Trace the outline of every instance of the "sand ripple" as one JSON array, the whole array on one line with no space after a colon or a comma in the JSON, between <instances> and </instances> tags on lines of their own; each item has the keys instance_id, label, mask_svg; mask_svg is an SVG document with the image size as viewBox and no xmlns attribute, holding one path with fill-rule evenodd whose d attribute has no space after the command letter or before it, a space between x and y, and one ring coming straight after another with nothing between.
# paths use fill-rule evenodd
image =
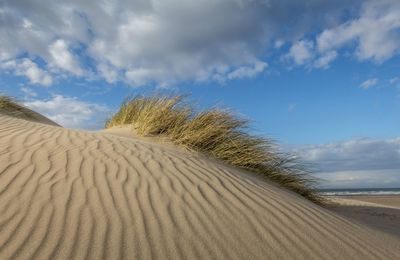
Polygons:
<instances>
[{"instance_id":1,"label":"sand ripple","mask_svg":"<svg viewBox=\"0 0 400 260\"><path fill-rule=\"evenodd\" d=\"M393 259L400 254L399 241L389 237L381 238L374 231L340 217L297 196L231 168L198 155L139 139L119 137L110 134L79 131L35 123L0 115L0 259L280 259Z\"/></svg>"}]
</instances>

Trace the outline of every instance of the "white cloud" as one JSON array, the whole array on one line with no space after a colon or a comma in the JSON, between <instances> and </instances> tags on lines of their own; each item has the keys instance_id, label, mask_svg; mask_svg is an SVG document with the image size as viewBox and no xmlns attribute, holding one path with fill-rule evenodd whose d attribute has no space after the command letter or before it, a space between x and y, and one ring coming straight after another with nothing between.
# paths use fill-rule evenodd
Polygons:
<instances>
[{"instance_id":1,"label":"white cloud","mask_svg":"<svg viewBox=\"0 0 400 260\"><path fill-rule=\"evenodd\" d=\"M30 88L26 87L21 87L21 92L23 92L27 98L29 98L36 97L37 95L37 93Z\"/></svg>"},{"instance_id":2,"label":"white cloud","mask_svg":"<svg viewBox=\"0 0 400 260\"><path fill-rule=\"evenodd\" d=\"M317 169L316 176L325 180L321 184L328 187L355 187L359 186L368 187L392 187L400 185L400 138L388 139L374 139L362 138L342 142L319 145L309 146L295 150L305 161L314 165Z\"/></svg>"},{"instance_id":3,"label":"white cloud","mask_svg":"<svg viewBox=\"0 0 400 260\"><path fill-rule=\"evenodd\" d=\"M78 76L83 74L83 70L81 69L79 64L75 58L71 53L69 50L68 44L63 40L59 39L52 43L49 47L49 52L51 56L51 62L56 66L73 74L78 75Z\"/></svg>"},{"instance_id":4,"label":"white cloud","mask_svg":"<svg viewBox=\"0 0 400 260\"><path fill-rule=\"evenodd\" d=\"M376 78L370 78L372 79L368 79L360 84L360 87L364 89L368 89L374 86L378 83L379 80Z\"/></svg>"},{"instance_id":5,"label":"white cloud","mask_svg":"<svg viewBox=\"0 0 400 260\"><path fill-rule=\"evenodd\" d=\"M323 164L322 167L326 170L349 170L372 169L400 169L400 138L390 139L386 140L363 138L341 142L307 147L301 150L301 154L309 161L317 161Z\"/></svg>"},{"instance_id":6,"label":"white cloud","mask_svg":"<svg viewBox=\"0 0 400 260\"><path fill-rule=\"evenodd\" d=\"M297 66L304 66L310 69L314 68L319 69L325 69L329 68L332 61L336 59L337 55L337 51L329 51L325 53L319 53L315 48L315 44L310 40L303 39L293 43L287 54L281 58L285 61L289 61L289 64L292 63Z\"/></svg>"},{"instance_id":7,"label":"white cloud","mask_svg":"<svg viewBox=\"0 0 400 260\"><path fill-rule=\"evenodd\" d=\"M19 74L24 75L29 78L30 82L34 84L40 84L46 86L48 86L52 84L52 78L48 73L41 69L33 62L27 59L24 59L22 63L17 66L20 67L16 70L18 75Z\"/></svg>"},{"instance_id":8,"label":"white cloud","mask_svg":"<svg viewBox=\"0 0 400 260\"><path fill-rule=\"evenodd\" d=\"M381 63L391 58L399 53L400 47L400 1L394 0L370 0L363 2L358 15L353 15L353 17L338 24L336 23L329 28L324 30L316 36L315 42L310 40L301 40L294 42L289 52L285 57L291 58L296 65L304 65L309 68L311 67L323 69L329 68L331 62L337 58L339 50L343 48L349 48L351 53L354 48L354 55L360 61L371 60L377 63ZM313 65L309 64L313 61Z\"/></svg>"},{"instance_id":9,"label":"white cloud","mask_svg":"<svg viewBox=\"0 0 400 260\"><path fill-rule=\"evenodd\" d=\"M371 60L380 63L388 59L397 54L400 48L400 1L394 0L371 0L364 3L359 17L332 28L324 30L317 38L317 44L319 51L323 52L336 49L351 44L356 44L356 57L361 60Z\"/></svg>"},{"instance_id":10,"label":"white cloud","mask_svg":"<svg viewBox=\"0 0 400 260\"><path fill-rule=\"evenodd\" d=\"M40 68L37 64L30 60L26 58L21 60L10 60L0 63L0 68L7 70L13 70L16 75L21 76L26 76L31 84L36 84L46 86L50 86L53 82L51 75L44 70Z\"/></svg>"},{"instance_id":11,"label":"white cloud","mask_svg":"<svg viewBox=\"0 0 400 260\"><path fill-rule=\"evenodd\" d=\"M166 85L189 80L211 80L217 76L228 80L230 72L232 79L249 76L253 77L255 73L261 73L259 64L265 64L258 57L264 47L267 31L266 20L270 20L265 12L271 12L266 0L246 1L225 0L217 1L206 0L183 2L175 0L157 1L127 1L123 0L110 2L86 1L70 1L57 3L45 0L33 0L20 2L11 1L2 4L1 8L5 10L0 29L0 36L2 40L0 44L0 53L5 57L14 57L22 53L40 57L46 61L50 67L56 67L78 76L86 76L85 71L96 73L110 83L123 80L133 85L159 84ZM88 68L84 66L87 60L96 65ZM228 68L223 75L218 69L222 67ZM244 73L235 73L239 70Z\"/></svg>"},{"instance_id":12,"label":"white cloud","mask_svg":"<svg viewBox=\"0 0 400 260\"><path fill-rule=\"evenodd\" d=\"M278 49L282 47L285 43L285 41L281 39L279 39L275 41L274 47Z\"/></svg>"},{"instance_id":13,"label":"white cloud","mask_svg":"<svg viewBox=\"0 0 400 260\"><path fill-rule=\"evenodd\" d=\"M395 77L390 79L389 80L389 84L391 84L392 85L397 83L400 82L400 78L399 77Z\"/></svg>"},{"instance_id":14,"label":"white cloud","mask_svg":"<svg viewBox=\"0 0 400 260\"><path fill-rule=\"evenodd\" d=\"M322 180L321 187L324 188L394 188L400 186L400 179L399 177L400 173L400 169L384 169L382 170L361 170L345 171L325 172L317 173L316 177Z\"/></svg>"},{"instance_id":15,"label":"white cloud","mask_svg":"<svg viewBox=\"0 0 400 260\"><path fill-rule=\"evenodd\" d=\"M265 70L267 67L268 66L267 63L258 61L256 62L255 62L253 66L243 66L238 68L233 71L228 73L227 76L228 79L249 78L250 78L254 77Z\"/></svg>"},{"instance_id":16,"label":"white cloud","mask_svg":"<svg viewBox=\"0 0 400 260\"><path fill-rule=\"evenodd\" d=\"M296 42L291 46L291 47L288 54L285 57L288 59L292 59L296 65L304 65L304 64L312 59L314 55L314 45L312 41L306 40L301 40Z\"/></svg>"},{"instance_id":17,"label":"white cloud","mask_svg":"<svg viewBox=\"0 0 400 260\"><path fill-rule=\"evenodd\" d=\"M29 1L3 1L0 7L0 61L26 57L44 62L43 68L49 68L52 74L67 72L80 77L98 76L110 83L121 81L137 86L150 84L169 85L184 81L230 80L255 76L265 71L267 62L265 57L269 50L280 51L287 45L291 47L286 58L295 64L313 68L326 69L339 54L339 48L355 46L357 59L381 62L397 54L400 47L400 2L396 0L338 1L310 0L297 2L276 0L213 0L183 1L175 0L153 1L132 0L98 1L93 0L56 2L49 0L33 0ZM311 40L320 32L316 40Z\"/></svg>"},{"instance_id":18,"label":"white cloud","mask_svg":"<svg viewBox=\"0 0 400 260\"><path fill-rule=\"evenodd\" d=\"M348 1L340 0L329 3L323 0L313 0L296 3L292 1L270 0L212 0L182 1L176 0L150 1L134 0L96 1L92 0L82 1L77 0L57 2L49 0L33 0L29 1L3 1L0 7L1 12L0 25L0 60L13 59L22 55L42 59L54 74L66 71L81 77L91 77L93 73L111 83L122 80L133 85L159 84L166 85L184 81L225 80L256 76L266 70L265 51L275 43L277 47L281 47L284 42L289 44L311 30L323 28L327 24L338 20L342 11L347 9ZM295 55L296 61L301 63L307 57L297 51Z\"/></svg>"},{"instance_id":19,"label":"white cloud","mask_svg":"<svg viewBox=\"0 0 400 260\"><path fill-rule=\"evenodd\" d=\"M128 82L136 86L141 86L150 83L155 80L156 80L163 83L161 84L167 84L167 80L163 74L163 70L154 68L154 69L139 68L137 69L133 69L126 71L125 75Z\"/></svg>"},{"instance_id":20,"label":"white cloud","mask_svg":"<svg viewBox=\"0 0 400 260\"><path fill-rule=\"evenodd\" d=\"M104 63L102 63L97 66L97 70L101 77L105 79L108 83L115 83L118 79L119 78L118 71L114 68Z\"/></svg>"},{"instance_id":21,"label":"white cloud","mask_svg":"<svg viewBox=\"0 0 400 260\"><path fill-rule=\"evenodd\" d=\"M314 67L317 68L321 69L325 69L329 68L331 62L336 59L337 55L337 52L335 51L330 51L324 54L314 61Z\"/></svg>"},{"instance_id":22,"label":"white cloud","mask_svg":"<svg viewBox=\"0 0 400 260\"><path fill-rule=\"evenodd\" d=\"M71 128L86 129L94 130L103 128L107 116L109 116L110 110L109 108L103 105L82 101L74 97L67 97L60 95L54 95L51 99L45 100L33 100L24 102L24 105L46 116L50 119L65 127Z\"/></svg>"}]
</instances>

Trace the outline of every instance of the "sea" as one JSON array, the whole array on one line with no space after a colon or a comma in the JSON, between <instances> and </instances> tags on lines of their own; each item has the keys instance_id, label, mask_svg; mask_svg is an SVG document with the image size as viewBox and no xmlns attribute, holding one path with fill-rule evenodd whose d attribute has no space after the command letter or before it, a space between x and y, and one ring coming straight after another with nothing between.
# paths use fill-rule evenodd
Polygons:
<instances>
[{"instance_id":1,"label":"sea","mask_svg":"<svg viewBox=\"0 0 400 260\"><path fill-rule=\"evenodd\" d=\"M377 196L384 195L400 195L400 188L367 188L363 189L323 189L319 190L323 195L330 196L337 196L362 195L373 195Z\"/></svg>"}]
</instances>

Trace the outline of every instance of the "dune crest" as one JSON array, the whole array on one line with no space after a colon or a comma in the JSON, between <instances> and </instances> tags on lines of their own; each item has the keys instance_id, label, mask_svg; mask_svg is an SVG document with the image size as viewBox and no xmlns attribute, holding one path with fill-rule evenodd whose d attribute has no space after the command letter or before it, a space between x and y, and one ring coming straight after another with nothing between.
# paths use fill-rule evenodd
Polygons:
<instances>
[{"instance_id":1,"label":"dune crest","mask_svg":"<svg viewBox=\"0 0 400 260\"><path fill-rule=\"evenodd\" d=\"M0 259L269 259L393 259L400 254L399 241L394 238L380 236L372 230L349 221L296 195L237 170L195 154L153 143L142 139L126 138L105 133L95 133L65 129L0 115Z\"/></svg>"},{"instance_id":2,"label":"dune crest","mask_svg":"<svg viewBox=\"0 0 400 260\"><path fill-rule=\"evenodd\" d=\"M8 97L9 96L0 95L0 115L2 115L14 117L21 119L39 123L46 124L54 126L61 126L44 116L20 104L12 98Z\"/></svg>"}]
</instances>

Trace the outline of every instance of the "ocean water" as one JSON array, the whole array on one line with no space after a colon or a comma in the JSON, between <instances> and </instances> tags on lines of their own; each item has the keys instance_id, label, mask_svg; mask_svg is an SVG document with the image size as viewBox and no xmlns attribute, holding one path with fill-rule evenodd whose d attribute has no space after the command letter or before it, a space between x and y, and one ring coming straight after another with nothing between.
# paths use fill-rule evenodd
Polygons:
<instances>
[{"instance_id":1,"label":"ocean water","mask_svg":"<svg viewBox=\"0 0 400 260\"><path fill-rule=\"evenodd\" d=\"M330 196L338 196L357 195L377 195L375 196L384 195L400 195L400 188L370 188L366 189L321 189L320 191L323 195Z\"/></svg>"}]
</instances>

